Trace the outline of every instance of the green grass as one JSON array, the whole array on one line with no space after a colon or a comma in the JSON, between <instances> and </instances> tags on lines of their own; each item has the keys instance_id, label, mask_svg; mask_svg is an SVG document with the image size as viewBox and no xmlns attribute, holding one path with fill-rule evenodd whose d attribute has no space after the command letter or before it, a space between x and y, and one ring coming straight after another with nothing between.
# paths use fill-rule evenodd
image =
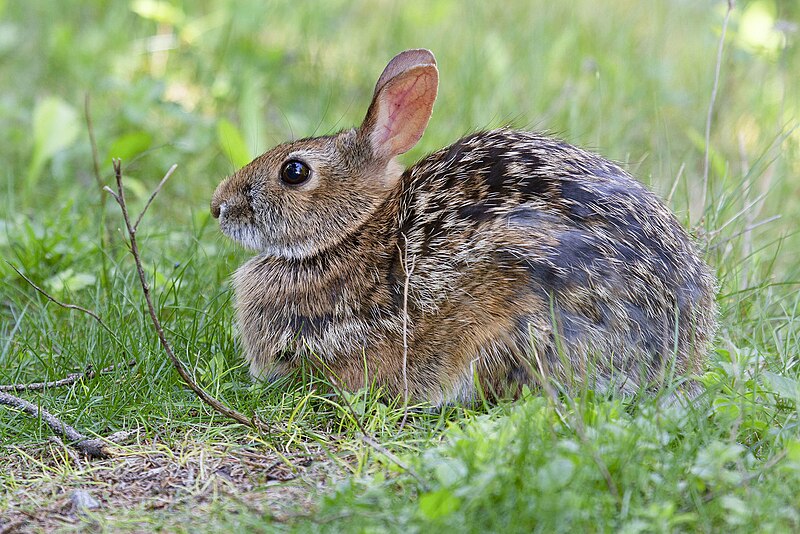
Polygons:
<instances>
[{"instance_id":1,"label":"green grass","mask_svg":"<svg viewBox=\"0 0 800 534\"><path fill-rule=\"evenodd\" d=\"M40 528L58 526L66 490L89 487L105 506L65 525L115 530L475 531L791 531L800 529L800 413L800 236L800 45L800 10L794 2L738 2L730 20L710 138L709 192L702 206L704 133L725 3L669 2L330 2L320 3L97 1L66 4L0 1L0 117L5 135L0 150L5 185L0 196L0 256L57 297L99 312L113 336L84 314L59 308L35 292L4 262L0 262L0 384L42 381L135 358L137 365L74 386L24 394L88 434L140 429L139 438L119 457L92 464L72 460L59 448L44 444L51 432L40 421L0 407L0 523L24 510L41 518ZM215 184L250 157L287 138L325 133L360 122L380 70L396 52L412 46L433 49L441 71L440 93L428 131L406 162L452 142L468 131L505 124L549 131L620 162L661 195L694 232L719 276L720 330L703 381L705 392L690 408L662 407L656 400L597 397L591 390L558 399L533 394L513 404L414 411L404 426L402 405L384 405L375 392L359 392L344 403L322 385L301 379L267 386L251 384L234 343L229 275L248 255L220 235L207 209ZM140 242L161 318L179 355L203 386L238 410L274 424L274 432L259 435L210 412L181 382L161 351L149 321L122 233L117 207L97 187L83 111L88 94L103 184L113 184L110 159L121 156L134 212L172 163L179 167L142 223ZM114 475L128 461L156 458L183 473L183 485L158 507L155 494L125 501L112 494ZM255 467L242 479L204 472L207 458L237 458L240 451L257 451L300 477L280 483ZM408 471L360 439L360 424L402 461Z\"/></svg>"}]
</instances>

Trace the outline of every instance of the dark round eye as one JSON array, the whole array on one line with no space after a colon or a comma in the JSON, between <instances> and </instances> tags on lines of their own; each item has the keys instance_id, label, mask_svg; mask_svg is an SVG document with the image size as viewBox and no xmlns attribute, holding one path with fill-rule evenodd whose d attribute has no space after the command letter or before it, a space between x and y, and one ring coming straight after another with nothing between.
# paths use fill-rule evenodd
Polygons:
<instances>
[{"instance_id":1,"label":"dark round eye","mask_svg":"<svg viewBox=\"0 0 800 534\"><path fill-rule=\"evenodd\" d=\"M290 160L283 164L281 172L281 181L290 185L298 185L306 181L310 175L310 168L304 163L297 160Z\"/></svg>"}]
</instances>

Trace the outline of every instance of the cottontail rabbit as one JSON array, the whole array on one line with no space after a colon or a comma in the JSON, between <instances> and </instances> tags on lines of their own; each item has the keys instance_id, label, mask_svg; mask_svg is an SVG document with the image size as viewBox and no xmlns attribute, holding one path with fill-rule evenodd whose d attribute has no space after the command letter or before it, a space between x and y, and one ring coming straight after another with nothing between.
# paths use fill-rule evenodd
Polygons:
<instances>
[{"instance_id":1,"label":"cottontail rabbit","mask_svg":"<svg viewBox=\"0 0 800 534\"><path fill-rule=\"evenodd\" d=\"M224 181L214 193L210 208L225 234L259 253L237 270L233 278L239 332L253 376L272 380L306 363L352 390L373 382L389 393L438 404L475 399L479 389L491 396L513 394L523 385L553 380L566 384L581 378L604 390L634 391L644 386L657 387L667 376L699 370L715 329L715 280L682 227L658 198L615 164L562 141L534 133L502 129L472 134L404 169L394 159L417 144L429 120L438 88L438 72L432 52L418 48L399 53L382 72L362 126L332 135L289 142L273 148Z\"/></svg>"}]
</instances>

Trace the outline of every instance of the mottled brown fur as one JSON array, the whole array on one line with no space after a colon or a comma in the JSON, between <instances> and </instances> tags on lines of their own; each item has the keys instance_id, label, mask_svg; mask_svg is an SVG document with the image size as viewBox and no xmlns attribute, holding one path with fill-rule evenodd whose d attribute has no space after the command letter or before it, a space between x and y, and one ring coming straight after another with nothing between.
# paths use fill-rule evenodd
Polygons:
<instances>
[{"instance_id":1,"label":"mottled brown fur","mask_svg":"<svg viewBox=\"0 0 800 534\"><path fill-rule=\"evenodd\" d=\"M513 394L519 387L549 377L566 384L588 379L599 387L633 391L644 385L658 386L668 374L701 370L715 326L715 280L686 233L668 209L650 192L618 166L598 156L541 134L503 129L473 134L427 157L403 173L392 158L413 146L427 123L435 92L436 63L428 51L409 51L395 59L383 73L363 126L331 136L292 142L274 148L223 182L213 196L212 208L226 234L261 252L234 274L237 318L244 351L255 376L267 379L284 374L309 360L352 390L374 380L393 396L405 392L403 326L407 318L407 386L411 396L437 404L476 398L476 380L488 395ZM281 165L290 158L301 159L312 169L312 178L300 186L288 186L279 180ZM388 118L399 109L406 118L393 124ZM399 86L404 92L398 97L391 91Z\"/></svg>"}]
</instances>

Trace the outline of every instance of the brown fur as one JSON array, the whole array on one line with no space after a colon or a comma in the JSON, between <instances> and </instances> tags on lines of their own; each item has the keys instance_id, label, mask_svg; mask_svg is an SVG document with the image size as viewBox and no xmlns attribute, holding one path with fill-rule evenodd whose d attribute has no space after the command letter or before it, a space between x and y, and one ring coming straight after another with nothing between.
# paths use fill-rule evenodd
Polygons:
<instances>
[{"instance_id":1,"label":"brown fur","mask_svg":"<svg viewBox=\"0 0 800 534\"><path fill-rule=\"evenodd\" d=\"M297 141L277 146L223 182L214 194L211 207L224 233L261 252L234 274L237 318L244 350L254 376L271 379L310 361L352 390L374 380L392 395L402 394L406 386L413 397L437 404L475 398L477 381L489 395L505 395L547 377L569 384L577 378L594 381L599 387L634 391L644 385L660 384L667 375L701 370L715 326L714 279L682 227L658 199L617 165L566 143L539 134L503 129L473 134L429 156L403 173L392 158L414 145L427 124L436 90L436 63L428 51L410 51L400 55L384 70L363 126L331 136ZM287 159L301 159L313 170L310 180L298 187L280 182L280 169ZM407 319L407 385L404 381L403 318Z\"/></svg>"}]
</instances>

